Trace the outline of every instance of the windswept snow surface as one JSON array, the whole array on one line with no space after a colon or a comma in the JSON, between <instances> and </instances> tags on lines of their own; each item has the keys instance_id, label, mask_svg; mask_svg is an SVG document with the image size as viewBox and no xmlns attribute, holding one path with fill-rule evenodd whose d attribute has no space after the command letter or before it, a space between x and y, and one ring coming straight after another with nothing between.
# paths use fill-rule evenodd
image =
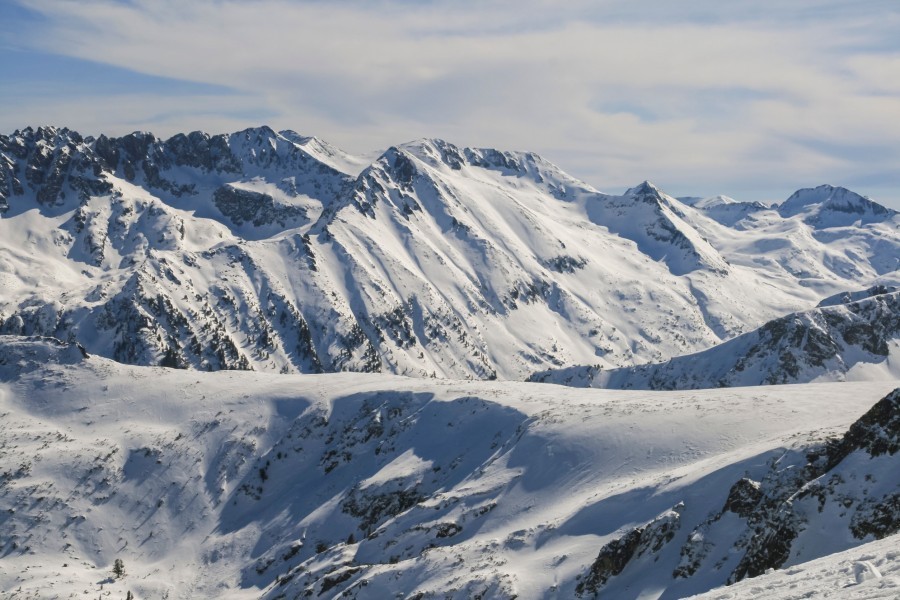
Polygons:
<instances>
[{"instance_id":1,"label":"windswept snow surface","mask_svg":"<svg viewBox=\"0 0 900 600\"><path fill-rule=\"evenodd\" d=\"M578 389L528 383L462 382L371 374L273 375L236 371L211 373L123 365L46 338L0 337L0 588L7 598L124 596L129 590L138 598L472 598L573 598L576 594L617 598L677 598L717 588L743 567L764 569L772 558L758 552L755 526L776 521L790 527L785 574L810 560L842 550L877 567L884 578L856 585L874 590L896 581L895 554L854 547L892 530L880 517L898 488L896 397L885 398L900 382L803 385L656 393ZM614 543L632 551L612 570L598 557ZM111 571L115 558L123 560L126 576L116 580ZM823 446L825 439L842 436L865 413L840 445ZM733 588L752 595L752 581ZM761 585L778 587L780 579L763 579Z\"/></svg>"},{"instance_id":2,"label":"windswept snow surface","mask_svg":"<svg viewBox=\"0 0 900 600\"><path fill-rule=\"evenodd\" d=\"M886 539L871 542L854 549L838 553L800 565L741 582L727 588L719 588L703 594L691 596L691 600L794 600L804 598L828 598L838 600L894 600L900 596L900 540L897 535Z\"/></svg>"}]
</instances>

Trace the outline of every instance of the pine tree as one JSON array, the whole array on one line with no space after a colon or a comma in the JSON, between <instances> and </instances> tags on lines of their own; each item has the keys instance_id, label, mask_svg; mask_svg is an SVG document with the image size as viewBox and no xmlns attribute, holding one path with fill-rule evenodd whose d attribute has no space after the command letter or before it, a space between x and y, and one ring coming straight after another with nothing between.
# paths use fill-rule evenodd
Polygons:
<instances>
[{"instance_id":1,"label":"pine tree","mask_svg":"<svg viewBox=\"0 0 900 600\"><path fill-rule=\"evenodd\" d=\"M118 557L114 562L112 571L116 578L122 578L125 574L125 570L123 561Z\"/></svg>"}]
</instances>

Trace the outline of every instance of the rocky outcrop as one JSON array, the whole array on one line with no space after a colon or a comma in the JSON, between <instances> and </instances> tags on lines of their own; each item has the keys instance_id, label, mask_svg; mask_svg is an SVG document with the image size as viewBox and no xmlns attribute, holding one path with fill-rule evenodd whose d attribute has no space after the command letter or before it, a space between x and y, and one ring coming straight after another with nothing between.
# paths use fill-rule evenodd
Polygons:
<instances>
[{"instance_id":1,"label":"rocky outcrop","mask_svg":"<svg viewBox=\"0 0 900 600\"><path fill-rule=\"evenodd\" d=\"M307 212L303 207L277 204L272 196L250 190L244 190L231 185L224 185L216 190L213 195L214 203L221 213L235 225L240 226L246 223L258 227L275 224L282 228L286 228L290 225L297 225L308 221Z\"/></svg>"},{"instance_id":2,"label":"rocky outcrop","mask_svg":"<svg viewBox=\"0 0 900 600\"><path fill-rule=\"evenodd\" d=\"M806 453L787 453L772 463L766 476L760 483L744 477L731 487L723 508L695 527L681 548L679 565L672 574L676 578L692 577L702 568L720 568L707 564L714 552L741 553L741 557L731 571L727 582L732 583L783 567L794 555L795 544L806 539L805 535L821 535L824 531L840 540L842 528L857 540L880 539L900 531L900 495L896 491L897 460L893 458L900 448L900 388L881 400L851 426L843 436L809 449ZM717 528L727 513L737 515L743 524L729 549L715 546Z\"/></svg>"},{"instance_id":3,"label":"rocky outcrop","mask_svg":"<svg viewBox=\"0 0 900 600\"><path fill-rule=\"evenodd\" d=\"M853 452L860 450L873 457L877 457L886 454L892 456L900 450L900 387L877 403L866 413L852 425L840 441L828 448L826 470L832 469Z\"/></svg>"},{"instance_id":4,"label":"rocky outcrop","mask_svg":"<svg viewBox=\"0 0 900 600\"><path fill-rule=\"evenodd\" d=\"M762 494L759 483L748 478L742 478L735 483L730 490L723 511L730 511L742 517L746 518L752 515L752 511L759 503L762 498Z\"/></svg>"},{"instance_id":5,"label":"rocky outcrop","mask_svg":"<svg viewBox=\"0 0 900 600\"><path fill-rule=\"evenodd\" d=\"M681 524L680 515L683 505L679 504L643 526L637 527L604 545L597 557L576 587L576 593L580 596L591 594L596 595L609 580L622 572L630 562L643 556L656 554L673 539Z\"/></svg>"}]
</instances>

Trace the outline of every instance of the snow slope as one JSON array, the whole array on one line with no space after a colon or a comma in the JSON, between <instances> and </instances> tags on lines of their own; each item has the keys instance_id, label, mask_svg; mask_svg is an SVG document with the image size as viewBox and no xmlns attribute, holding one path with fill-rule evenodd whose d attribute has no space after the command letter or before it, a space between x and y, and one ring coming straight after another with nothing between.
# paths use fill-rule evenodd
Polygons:
<instances>
[{"instance_id":1,"label":"snow slope","mask_svg":"<svg viewBox=\"0 0 900 600\"><path fill-rule=\"evenodd\" d=\"M272 375L241 372L206 373L124 365L89 355L76 346L42 338L0 337L0 546L0 587L8 598L123 596L130 590L136 598L429 597L539 598L556 597L675 598L710 590L744 574L797 565L880 538L896 541L900 433L898 381L649 393L563 388L541 384L443 381L370 374ZM760 552L760 536L776 535L781 554ZM122 559L127 575L116 580L111 570L115 558Z\"/></svg>"},{"instance_id":2,"label":"snow slope","mask_svg":"<svg viewBox=\"0 0 900 600\"><path fill-rule=\"evenodd\" d=\"M141 131L119 138L86 138L63 128L24 129L0 140L0 332L75 339L90 351L129 364L177 366L201 370L248 369L276 372L378 371L420 377L523 379L537 370L595 363L607 369L659 361L708 348L791 312L814 307L823 297L870 286L897 272L900 253L900 216L848 191L806 190L778 209L754 207L736 220L716 219L713 208L741 204L720 199L689 207L646 181L621 195L603 194L534 154L458 147L440 140L421 140L392 147L374 159L353 157L316 138L262 127L226 135L180 134L164 141ZM850 222L821 215L859 216Z\"/></svg>"},{"instance_id":3,"label":"snow slope","mask_svg":"<svg viewBox=\"0 0 900 600\"><path fill-rule=\"evenodd\" d=\"M837 295L823 300L819 308L789 315L769 322L757 330L742 335L700 353L675 357L666 362L604 371L599 367L582 366L536 373L529 380L541 382L620 389L686 389L853 380L900 379L900 294L895 287L879 285L864 291Z\"/></svg>"},{"instance_id":4,"label":"snow slope","mask_svg":"<svg viewBox=\"0 0 900 600\"><path fill-rule=\"evenodd\" d=\"M726 196L720 195L708 198L683 198L684 203L702 211L705 215L726 226L735 226L739 223L750 218L754 214L769 209L766 205L759 202L742 202Z\"/></svg>"},{"instance_id":5,"label":"snow slope","mask_svg":"<svg viewBox=\"0 0 900 600\"><path fill-rule=\"evenodd\" d=\"M852 550L837 553L784 570L777 571L724 588L693 596L691 600L741 600L763 598L770 600L785 600L801 598L830 598L842 600L889 600L897 598L900 593L900 553L897 536L870 542Z\"/></svg>"}]
</instances>

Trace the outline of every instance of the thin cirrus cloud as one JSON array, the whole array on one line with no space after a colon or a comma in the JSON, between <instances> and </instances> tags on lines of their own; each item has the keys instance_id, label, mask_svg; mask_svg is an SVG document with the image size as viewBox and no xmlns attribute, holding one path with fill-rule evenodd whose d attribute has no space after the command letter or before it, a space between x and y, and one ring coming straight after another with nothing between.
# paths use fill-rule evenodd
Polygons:
<instances>
[{"instance_id":1,"label":"thin cirrus cloud","mask_svg":"<svg viewBox=\"0 0 900 600\"><path fill-rule=\"evenodd\" d=\"M140 127L165 135L189 128L223 132L263 122L317 135L358 153L419 137L444 137L458 143L537 151L601 189L615 189L650 177L672 193L706 195L720 192L747 199L780 200L795 187L828 182L847 185L896 207L900 177L894 173L900 150L900 44L893 35L900 23L900 11L893 2L692 3L689 8L662 1L634 3L573 1L564 6L541 0L471 2L224 0L173 1L31 0L12 12L22 22L0 30L5 42L26 64L38 55L80 62L102 90L130 78L144 78L94 95L82 86L68 94L46 93L55 75L28 78L1 102L0 125L6 130L50 120L92 132L123 133Z\"/></svg>"}]
</instances>

